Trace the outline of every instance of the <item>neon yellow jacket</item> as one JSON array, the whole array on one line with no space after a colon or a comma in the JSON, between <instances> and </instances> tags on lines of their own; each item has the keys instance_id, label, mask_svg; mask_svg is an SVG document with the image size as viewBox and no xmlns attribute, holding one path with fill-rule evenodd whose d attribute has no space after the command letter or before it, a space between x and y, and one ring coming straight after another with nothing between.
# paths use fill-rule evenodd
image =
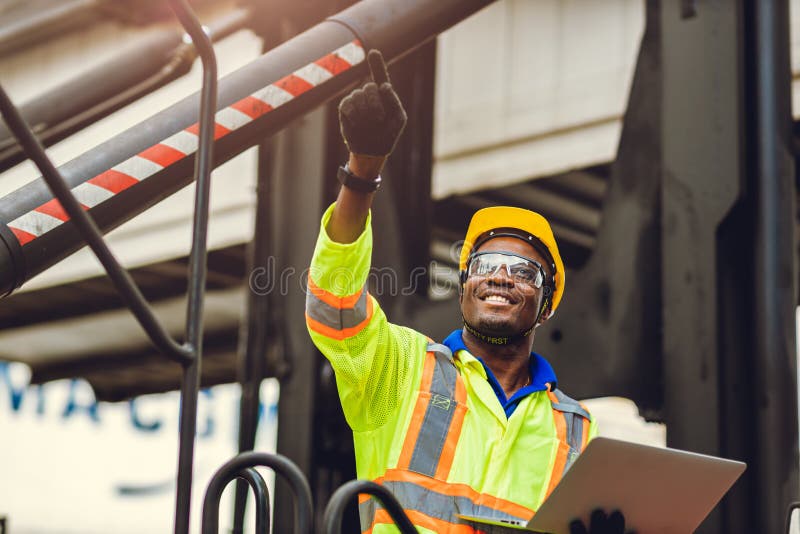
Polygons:
<instances>
[{"instance_id":1,"label":"neon yellow jacket","mask_svg":"<svg viewBox=\"0 0 800 534\"><path fill-rule=\"evenodd\" d=\"M365 231L351 244L336 243L327 236L325 229L333 208L326 210L309 272L306 318L312 340L333 365L345 418L353 430L358 478L379 481L395 493L420 532L475 533L471 524L458 518L457 514L529 519L596 432L596 425L584 408L558 390L535 392L524 398L508 418L489 383L483 364L465 349L452 355L440 345L431 345L424 334L389 322L375 299L366 290L372 247L371 225L368 217ZM436 407L450 407L448 426L429 472L421 468L415 445L423 441L421 427L430 426L425 410L437 415ZM375 533L398 532L376 501L363 497L360 502L362 531ZM431 383L442 383L451 380L449 400L433 391ZM439 429L428 430L428 434L443 434Z\"/></svg>"}]
</instances>

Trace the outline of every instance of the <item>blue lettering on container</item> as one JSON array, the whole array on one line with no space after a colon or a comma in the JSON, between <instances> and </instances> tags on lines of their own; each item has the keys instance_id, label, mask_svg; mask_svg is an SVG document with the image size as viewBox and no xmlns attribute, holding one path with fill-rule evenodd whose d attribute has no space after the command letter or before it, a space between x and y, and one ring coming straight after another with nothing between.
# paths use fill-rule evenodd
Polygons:
<instances>
[{"instance_id":1,"label":"blue lettering on container","mask_svg":"<svg viewBox=\"0 0 800 534\"><path fill-rule=\"evenodd\" d=\"M9 370L9 364L6 362L0 362L0 376L2 376L2 380L8 388L11 408L13 412L19 412L25 393L27 385L19 387L14 385L12 382Z\"/></svg>"},{"instance_id":2,"label":"blue lettering on container","mask_svg":"<svg viewBox=\"0 0 800 534\"><path fill-rule=\"evenodd\" d=\"M62 416L65 419L70 418L75 412L82 411L89 415L90 419L96 423L100 422L98 411L98 404L92 392L92 401L88 404L79 404L77 397L77 387L81 384L79 380L75 379L70 381L70 389L68 399L64 410Z\"/></svg>"},{"instance_id":3,"label":"blue lettering on container","mask_svg":"<svg viewBox=\"0 0 800 534\"><path fill-rule=\"evenodd\" d=\"M154 432L159 430L162 426L162 420L158 419L148 423L142 421L138 414L136 402L137 398L129 399L129 411L132 423L135 429L147 432Z\"/></svg>"}]
</instances>

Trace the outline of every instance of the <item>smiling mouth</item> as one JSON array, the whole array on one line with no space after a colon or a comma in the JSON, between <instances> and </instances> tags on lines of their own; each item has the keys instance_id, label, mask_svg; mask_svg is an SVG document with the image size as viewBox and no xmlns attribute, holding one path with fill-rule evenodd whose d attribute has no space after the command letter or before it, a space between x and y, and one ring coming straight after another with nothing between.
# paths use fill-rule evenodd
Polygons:
<instances>
[{"instance_id":1,"label":"smiling mouth","mask_svg":"<svg viewBox=\"0 0 800 534\"><path fill-rule=\"evenodd\" d=\"M512 302L507 298L503 296L499 295L490 295L481 299L485 302L489 302L503 304L511 304Z\"/></svg>"}]
</instances>

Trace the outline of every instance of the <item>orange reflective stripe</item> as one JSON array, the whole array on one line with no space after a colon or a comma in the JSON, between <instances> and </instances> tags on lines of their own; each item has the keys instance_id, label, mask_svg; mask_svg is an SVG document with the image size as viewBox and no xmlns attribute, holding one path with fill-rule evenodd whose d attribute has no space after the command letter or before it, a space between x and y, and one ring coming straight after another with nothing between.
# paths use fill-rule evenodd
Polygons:
<instances>
[{"instance_id":1,"label":"orange reflective stripe","mask_svg":"<svg viewBox=\"0 0 800 534\"><path fill-rule=\"evenodd\" d=\"M469 486L465 484L449 483L409 471L398 469L389 469L384 476L379 478L375 482L389 481L410 482L441 494L467 498L476 504L489 507L519 518L529 518L534 514L533 510L513 502L498 498L492 495L479 493Z\"/></svg>"},{"instance_id":2,"label":"orange reflective stripe","mask_svg":"<svg viewBox=\"0 0 800 534\"><path fill-rule=\"evenodd\" d=\"M309 274L308 279L308 290L317 298L329 305L336 308L343 309L354 307L364 290L363 288L353 295L342 297L337 296L317 286Z\"/></svg>"},{"instance_id":3,"label":"orange reflective stripe","mask_svg":"<svg viewBox=\"0 0 800 534\"><path fill-rule=\"evenodd\" d=\"M410 464L416 442L419 435L431 395L429 391L431 386L436 360L432 353L428 352L426 355L422 378L417 400L407 432L398 462L398 468L403 469L407 469Z\"/></svg>"},{"instance_id":4,"label":"orange reflective stripe","mask_svg":"<svg viewBox=\"0 0 800 534\"><path fill-rule=\"evenodd\" d=\"M558 441L556 457L552 470L546 496L549 496L560 480L564 471L568 459L569 447L567 443L567 425L565 415L561 411L553 409L553 414ZM558 403L558 399L552 391L548 391L548 395L553 403Z\"/></svg>"},{"instance_id":5,"label":"orange reflective stripe","mask_svg":"<svg viewBox=\"0 0 800 534\"><path fill-rule=\"evenodd\" d=\"M467 398L465 386L462 380L458 379L456 383L455 395L457 404L449 430L435 474L436 479L447 480L454 458L456 448L459 440L464 418L467 410Z\"/></svg>"},{"instance_id":6,"label":"orange reflective stripe","mask_svg":"<svg viewBox=\"0 0 800 534\"><path fill-rule=\"evenodd\" d=\"M426 359L422 378L420 384L420 391L430 391L431 386L433 378L436 362L435 356L430 352L426 352Z\"/></svg>"},{"instance_id":7,"label":"orange reflective stripe","mask_svg":"<svg viewBox=\"0 0 800 534\"><path fill-rule=\"evenodd\" d=\"M421 430L428 403L429 403L431 395L429 392L419 392L417 402L415 406L400 456L398 462L398 468L405 469L409 467L413 454L416 441Z\"/></svg>"},{"instance_id":8,"label":"orange reflective stripe","mask_svg":"<svg viewBox=\"0 0 800 534\"><path fill-rule=\"evenodd\" d=\"M463 380L457 380L456 385L455 396L458 403L466 405L467 403L467 394L465 386Z\"/></svg>"},{"instance_id":9,"label":"orange reflective stripe","mask_svg":"<svg viewBox=\"0 0 800 534\"><path fill-rule=\"evenodd\" d=\"M307 312L305 315L307 324L310 329L320 334L333 339L342 340L354 336L364 329L369 323L373 315L373 304L371 295L367 295L367 301L366 318L358 324L350 328L336 329L315 320Z\"/></svg>"},{"instance_id":10,"label":"orange reflective stripe","mask_svg":"<svg viewBox=\"0 0 800 534\"><path fill-rule=\"evenodd\" d=\"M430 517L422 513L412 510L405 510L407 515L414 525L420 526L441 534L476 534L478 531L466 524L457 524ZM385 509L379 509L376 513L371 526L365 533L371 533L376 524L395 524Z\"/></svg>"}]
</instances>

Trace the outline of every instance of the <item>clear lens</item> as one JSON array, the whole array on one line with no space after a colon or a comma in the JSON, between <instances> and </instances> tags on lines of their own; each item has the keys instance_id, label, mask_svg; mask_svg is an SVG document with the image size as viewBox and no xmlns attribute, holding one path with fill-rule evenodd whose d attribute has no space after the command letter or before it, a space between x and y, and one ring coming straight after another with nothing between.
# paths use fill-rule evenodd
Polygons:
<instances>
[{"instance_id":1,"label":"clear lens","mask_svg":"<svg viewBox=\"0 0 800 534\"><path fill-rule=\"evenodd\" d=\"M544 281L544 273L540 264L533 260L505 252L488 252L475 254L468 265L468 275L486 277L495 275L501 267L505 267L507 272L515 281L541 288Z\"/></svg>"}]
</instances>

